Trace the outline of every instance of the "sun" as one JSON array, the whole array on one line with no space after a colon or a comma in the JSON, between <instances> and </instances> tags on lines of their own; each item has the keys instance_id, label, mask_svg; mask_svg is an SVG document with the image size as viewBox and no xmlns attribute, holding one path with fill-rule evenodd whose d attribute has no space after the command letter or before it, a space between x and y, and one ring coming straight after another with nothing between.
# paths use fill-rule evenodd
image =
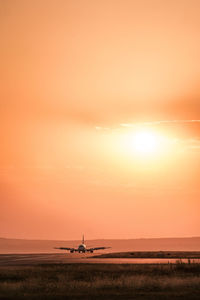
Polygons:
<instances>
[{"instance_id":1,"label":"sun","mask_svg":"<svg viewBox=\"0 0 200 300\"><path fill-rule=\"evenodd\" d=\"M112 149L116 152L122 157L130 160L130 162L136 159L139 162L145 162L150 161L154 162L159 160L166 161L166 158L170 156L174 152L175 146L173 139L166 131L164 132L157 128L148 126L134 126L134 128L124 128L119 132L116 131L113 135L114 139L110 139L110 144L112 140Z\"/></svg>"},{"instance_id":2,"label":"sun","mask_svg":"<svg viewBox=\"0 0 200 300\"><path fill-rule=\"evenodd\" d=\"M129 132L126 136L125 141L124 139L126 149L127 149L129 153L135 154L143 156L153 156L151 155L156 154L160 151L161 147L161 138L158 133L147 129L143 129L139 130L139 129L133 132Z\"/></svg>"},{"instance_id":3,"label":"sun","mask_svg":"<svg viewBox=\"0 0 200 300\"><path fill-rule=\"evenodd\" d=\"M146 154L150 154L156 152L158 149L158 138L155 133L146 131L138 131L140 132L136 132L132 137L131 143L132 145L133 151L134 149L137 153Z\"/></svg>"}]
</instances>

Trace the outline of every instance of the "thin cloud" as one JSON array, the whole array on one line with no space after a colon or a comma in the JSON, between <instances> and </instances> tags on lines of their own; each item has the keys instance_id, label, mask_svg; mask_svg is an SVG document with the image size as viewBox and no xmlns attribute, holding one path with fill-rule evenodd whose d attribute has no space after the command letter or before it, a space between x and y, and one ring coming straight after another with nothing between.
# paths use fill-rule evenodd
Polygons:
<instances>
[{"instance_id":1,"label":"thin cloud","mask_svg":"<svg viewBox=\"0 0 200 300\"><path fill-rule=\"evenodd\" d=\"M112 128L107 127L95 126L95 129L98 130L110 130Z\"/></svg>"},{"instance_id":2,"label":"thin cloud","mask_svg":"<svg viewBox=\"0 0 200 300\"><path fill-rule=\"evenodd\" d=\"M151 126L155 125L170 124L200 124L200 119L181 120L174 119L176 120L160 120L156 121L142 122L124 123L120 123L119 126L119 127L112 127L94 126L95 130L99 131L118 130L120 129L120 127L125 128L133 128L139 126Z\"/></svg>"},{"instance_id":3,"label":"thin cloud","mask_svg":"<svg viewBox=\"0 0 200 300\"><path fill-rule=\"evenodd\" d=\"M123 127L132 127L140 125L154 125L175 123L180 123L178 124L185 123L200 123L200 120L198 119L194 120L164 120L148 122L144 122L128 123L121 123L120 126Z\"/></svg>"}]
</instances>

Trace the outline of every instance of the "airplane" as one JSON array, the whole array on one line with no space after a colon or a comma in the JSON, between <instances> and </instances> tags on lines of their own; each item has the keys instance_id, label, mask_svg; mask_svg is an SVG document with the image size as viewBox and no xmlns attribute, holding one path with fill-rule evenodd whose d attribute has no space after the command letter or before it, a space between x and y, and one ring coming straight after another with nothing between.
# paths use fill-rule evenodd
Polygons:
<instances>
[{"instance_id":1,"label":"airplane","mask_svg":"<svg viewBox=\"0 0 200 300\"><path fill-rule=\"evenodd\" d=\"M79 248L75 248L61 247L55 247L54 249L66 250L70 251L70 253L78 252L81 253L81 252L83 253L88 252L93 253L93 251L98 250L102 250L107 249L112 247L97 247L87 248L85 244L84 236L83 234L82 243L77 247Z\"/></svg>"}]
</instances>

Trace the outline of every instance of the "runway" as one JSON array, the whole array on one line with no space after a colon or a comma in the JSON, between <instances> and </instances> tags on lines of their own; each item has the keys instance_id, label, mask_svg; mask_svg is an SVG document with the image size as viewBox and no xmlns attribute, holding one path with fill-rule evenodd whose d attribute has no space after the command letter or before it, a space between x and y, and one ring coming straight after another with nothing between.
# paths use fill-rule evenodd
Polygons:
<instances>
[{"instance_id":1,"label":"runway","mask_svg":"<svg viewBox=\"0 0 200 300\"><path fill-rule=\"evenodd\" d=\"M120 258L92 258L93 255L89 254L69 254L59 253L53 254L43 253L41 254L0 254L0 267L7 266L29 265L50 264L62 264L83 263L92 264L161 264L176 263L178 259L164 259L160 258L156 259L148 258ZM195 259L191 261L200 263L200 259ZM188 262L188 259L181 259L182 262Z\"/></svg>"}]
</instances>

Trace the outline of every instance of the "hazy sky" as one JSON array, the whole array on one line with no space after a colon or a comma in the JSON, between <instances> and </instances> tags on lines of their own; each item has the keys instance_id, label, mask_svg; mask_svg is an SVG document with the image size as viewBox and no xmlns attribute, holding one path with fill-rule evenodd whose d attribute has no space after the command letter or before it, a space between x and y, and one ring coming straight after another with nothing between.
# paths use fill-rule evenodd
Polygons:
<instances>
[{"instance_id":1,"label":"hazy sky","mask_svg":"<svg viewBox=\"0 0 200 300\"><path fill-rule=\"evenodd\" d=\"M7 237L60 239L79 239L84 231L86 238L123 238L181 236L200 236L200 180L200 4L199 0L54 0L0 0L0 55L1 59L0 90L0 236Z\"/></svg>"}]
</instances>

